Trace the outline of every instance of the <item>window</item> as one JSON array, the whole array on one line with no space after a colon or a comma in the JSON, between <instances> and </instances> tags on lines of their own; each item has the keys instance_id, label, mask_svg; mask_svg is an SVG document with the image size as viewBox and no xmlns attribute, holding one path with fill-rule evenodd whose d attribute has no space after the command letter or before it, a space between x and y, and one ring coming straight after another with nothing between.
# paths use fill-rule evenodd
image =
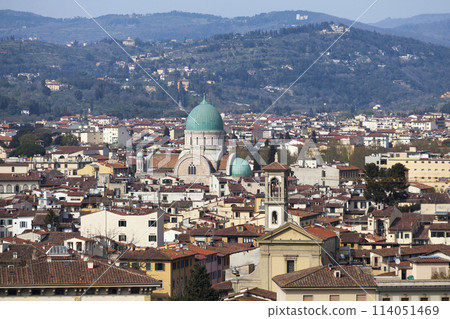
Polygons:
<instances>
[{"instance_id":1,"label":"window","mask_svg":"<svg viewBox=\"0 0 450 319\"><path fill-rule=\"evenodd\" d=\"M329 297L329 301L338 301L340 300L340 296L338 295L330 295Z\"/></svg>"},{"instance_id":2,"label":"window","mask_svg":"<svg viewBox=\"0 0 450 319\"><path fill-rule=\"evenodd\" d=\"M441 297L441 301L449 301L450 300L449 297Z\"/></svg>"},{"instance_id":3,"label":"window","mask_svg":"<svg viewBox=\"0 0 450 319\"><path fill-rule=\"evenodd\" d=\"M22 228L26 228L27 226L27 222L25 221L21 221L20 224L21 229Z\"/></svg>"},{"instance_id":4,"label":"window","mask_svg":"<svg viewBox=\"0 0 450 319\"><path fill-rule=\"evenodd\" d=\"M294 272L295 270L295 265L294 260L287 260L286 263L287 269L287 273Z\"/></svg>"},{"instance_id":5,"label":"window","mask_svg":"<svg viewBox=\"0 0 450 319\"><path fill-rule=\"evenodd\" d=\"M177 269L177 264L174 260L174 262L172 262L172 269L175 270Z\"/></svg>"},{"instance_id":6,"label":"window","mask_svg":"<svg viewBox=\"0 0 450 319\"><path fill-rule=\"evenodd\" d=\"M427 297L420 297L420 301L427 301L430 299Z\"/></svg>"},{"instance_id":7,"label":"window","mask_svg":"<svg viewBox=\"0 0 450 319\"><path fill-rule=\"evenodd\" d=\"M148 271L152 270L151 269L151 262L147 262L145 265L145 269Z\"/></svg>"},{"instance_id":8,"label":"window","mask_svg":"<svg viewBox=\"0 0 450 319\"><path fill-rule=\"evenodd\" d=\"M194 164L192 163L191 163L188 168L188 174L191 175L196 175L196 168Z\"/></svg>"},{"instance_id":9,"label":"window","mask_svg":"<svg viewBox=\"0 0 450 319\"><path fill-rule=\"evenodd\" d=\"M148 222L148 226L151 227L156 227L157 225L157 221L155 220L149 220Z\"/></svg>"},{"instance_id":10,"label":"window","mask_svg":"<svg viewBox=\"0 0 450 319\"><path fill-rule=\"evenodd\" d=\"M400 301L409 301L409 297L401 297Z\"/></svg>"},{"instance_id":11,"label":"window","mask_svg":"<svg viewBox=\"0 0 450 319\"><path fill-rule=\"evenodd\" d=\"M131 268L138 270L140 269L140 266L138 262L132 262L131 264Z\"/></svg>"},{"instance_id":12,"label":"window","mask_svg":"<svg viewBox=\"0 0 450 319\"><path fill-rule=\"evenodd\" d=\"M126 220L119 220L118 222L118 226L121 227L126 227Z\"/></svg>"},{"instance_id":13,"label":"window","mask_svg":"<svg viewBox=\"0 0 450 319\"><path fill-rule=\"evenodd\" d=\"M303 301L313 301L313 295L303 295Z\"/></svg>"},{"instance_id":14,"label":"window","mask_svg":"<svg viewBox=\"0 0 450 319\"><path fill-rule=\"evenodd\" d=\"M383 296L382 301L390 301L391 300L390 297L384 297Z\"/></svg>"},{"instance_id":15,"label":"window","mask_svg":"<svg viewBox=\"0 0 450 319\"><path fill-rule=\"evenodd\" d=\"M274 211L272 213L272 224L277 224L278 222L278 218L277 213L278 212Z\"/></svg>"},{"instance_id":16,"label":"window","mask_svg":"<svg viewBox=\"0 0 450 319\"><path fill-rule=\"evenodd\" d=\"M3 185L0 185L0 194L3 194L4 193L4 189Z\"/></svg>"},{"instance_id":17,"label":"window","mask_svg":"<svg viewBox=\"0 0 450 319\"><path fill-rule=\"evenodd\" d=\"M119 241L121 241L125 242L126 240L126 235L119 235Z\"/></svg>"},{"instance_id":18,"label":"window","mask_svg":"<svg viewBox=\"0 0 450 319\"><path fill-rule=\"evenodd\" d=\"M120 262L120 267L128 267L128 262Z\"/></svg>"},{"instance_id":19,"label":"window","mask_svg":"<svg viewBox=\"0 0 450 319\"><path fill-rule=\"evenodd\" d=\"M151 242L156 242L156 235L149 235L148 241Z\"/></svg>"},{"instance_id":20,"label":"window","mask_svg":"<svg viewBox=\"0 0 450 319\"><path fill-rule=\"evenodd\" d=\"M409 239L410 235L409 233L406 233L404 237L406 238L404 239Z\"/></svg>"},{"instance_id":21,"label":"window","mask_svg":"<svg viewBox=\"0 0 450 319\"><path fill-rule=\"evenodd\" d=\"M171 223L176 223L177 222L177 218L176 217L172 217L171 219ZM156 228L156 225L155 226Z\"/></svg>"},{"instance_id":22,"label":"window","mask_svg":"<svg viewBox=\"0 0 450 319\"><path fill-rule=\"evenodd\" d=\"M165 269L165 264L163 263L158 262L156 263L155 264L155 270L158 271L164 271Z\"/></svg>"},{"instance_id":23,"label":"window","mask_svg":"<svg viewBox=\"0 0 450 319\"><path fill-rule=\"evenodd\" d=\"M366 301L366 295L356 295L356 301Z\"/></svg>"}]
</instances>

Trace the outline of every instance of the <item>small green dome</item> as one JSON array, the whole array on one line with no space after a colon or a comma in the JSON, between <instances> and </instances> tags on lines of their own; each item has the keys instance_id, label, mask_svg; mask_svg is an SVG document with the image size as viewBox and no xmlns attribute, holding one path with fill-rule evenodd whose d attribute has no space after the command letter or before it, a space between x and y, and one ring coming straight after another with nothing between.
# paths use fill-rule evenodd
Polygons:
<instances>
[{"instance_id":1,"label":"small green dome","mask_svg":"<svg viewBox=\"0 0 450 319\"><path fill-rule=\"evenodd\" d=\"M144 153L142 152L138 152L136 156L138 158L143 158L144 157Z\"/></svg>"},{"instance_id":2,"label":"small green dome","mask_svg":"<svg viewBox=\"0 0 450 319\"><path fill-rule=\"evenodd\" d=\"M209 130L218 131L223 131L223 122L222 118L220 114L215 107L210 104L206 102L204 97L203 101L192 110L189 115L186 122L186 130L191 131L211 131Z\"/></svg>"},{"instance_id":3,"label":"small green dome","mask_svg":"<svg viewBox=\"0 0 450 319\"><path fill-rule=\"evenodd\" d=\"M236 157L233 161L231 165L231 175L234 176L248 177L251 176L251 169L249 164L243 159L239 157Z\"/></svg>"}]
</instances>

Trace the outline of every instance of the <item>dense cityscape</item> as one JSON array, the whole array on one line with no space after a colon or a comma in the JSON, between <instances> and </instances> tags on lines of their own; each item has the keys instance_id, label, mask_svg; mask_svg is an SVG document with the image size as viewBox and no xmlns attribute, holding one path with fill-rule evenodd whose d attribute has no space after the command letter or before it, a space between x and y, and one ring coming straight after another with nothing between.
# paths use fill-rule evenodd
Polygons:
<instances>
[{"instance_id":1,"label":"dense cityscape","mask_svg":"<svg viewBox=\"0 0 450 319\"><path fill-rule=\"evenodd\" d=\"M354 26L341 19L331 23L328 16L300 11L266 15L220 21L248 33L224 33L225 27L207 31L208 38L194 25L201 15L170 12L164 17L184 20L194 39L179 40L181 27L166 30L175 39L152 41L131 36L98 40L99 35L78 25L82 19L55 20L2 9L0 16L19 22L0 28L0 141L0 301L297 301L450 301L450 90L448 80L450 50L444 37L426 44L421 37L401 38L407 33L381 32L381 24ZM55 32L54 42L46 29L54 23L63 26L71 22L88 41L65 41L66 32ZM33 19L32 29L41 24L42 39L29 35L26 26L18 27L24 18ZM122 19L145 21L152 21L148 16L130 16ZM128 33L114 24L114 16L102 21ZM210 24L219 18L207 16ZM161 33L161 22L153 22Z\"/></svg>"}]
</instances>

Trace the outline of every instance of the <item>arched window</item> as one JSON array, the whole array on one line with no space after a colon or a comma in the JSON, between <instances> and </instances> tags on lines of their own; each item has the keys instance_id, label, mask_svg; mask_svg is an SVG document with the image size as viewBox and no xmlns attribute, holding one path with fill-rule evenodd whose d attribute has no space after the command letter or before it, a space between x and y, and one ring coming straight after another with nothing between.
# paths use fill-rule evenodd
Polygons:
<instances>
[{"instance_id":1,"label":"arched window","mask_svg":"<svg viewBox=\"0 0 450 319\"><path fill-rule=\"evenodd\" d=\"M4 192L4 186L2 185L0 185L0 194L3 194Z\"/></svg>"},{"instance_id":2,"label":"arched window","mask_svg":"<svg viewBox=\"0 0 450 319\"><path fill-rule=\"evenodd\" d=\"M192 134L190 137L190 144L192 147L193 143Z\"/></svg>"},{"instance_id":3,"label":"arched window","mask_svg":"<svg viewBox=\"0 0 450 319\"><path fill-rule=\"evenodd\" d=\"M11 168L11 172L14 173L15 172L15 168L13 165Z\"/></svg>"},{"instance_id":4,"label":"arched window","mask_svg":"<svg viewBox=\"0 0 450 319\"><path fill-rule=\"evenodd\" d=\"M200 138L196 137L196 145L199 145L199 139Z\"/></svg>"},{"instance_id":5,"label":"arched window","mask_svg":"<svg viewBox=\"0 0 450 319\"><path fill-rule=\"evenodd\" d=\"M28 190L28 186L26 183L23 187L23 190Z\"/></svg>"},{"instance_id":6,"label":"arched window","mask_svg":"<svg viewBox=\"0 0 450 319\"><path fill-rule=\"evenodd\" d=\"M6 192L8 193L12 193L12 186L11 185L7 185Z\"/></svg>"},{"instance_id":7,"label":"arched window","mask_svg":"<svg viewBox=\"0 0 450 319\"><path fill-rule=\"evenodd\" d=\"M20 191L20 186L19 185L15 185L14 191L16 192L14 193L19 193Z\"/></svg>"},{"instance_id":8,"label":"arched window","mask_svg":"<svg viewBox=\"0 0 450 319\"><path fill-rule=\"evenodd\" d=\"M203 140L203 145L206 146L206 137L204 137Z\"/></svg>"},{"instance_id":9,"label":"arched window","mask_svg":"<svg viewBox=\"0 0 450 319\"><path fill-rule=\"evenodd\" d=\"M188 174L191 175L196 175L196 168L194 164L192 163L191 163L188 168Z\"/></svg>"},{"instance_id":10,"label":"arched window","mask_svg":"<svg viewBox=\"0 0 450 319\"><path fill-rule=\"evenodd\" d=\"M214 139L215 138L211 137L211 145L214 145Z\"/></svg>"},{"instance_id":11,"label":"arched window","mask_svg":"<svg viewBox=\"0 0 450 319\"><path fill-rule=\"evenodd\" d=\"M278 224L278 215L276 211L273 211L272 214L272 224Z\"/></svg>"},{"instance_id":12,"label":"arched window","mask_svg":"<svg viewBox=\"0 0 450 319\"><path fill-rule=\"evenodd\" d=\"M271 181L270 188L270 193L271 197L277 197L279 196L280 188L279 182L277 178L273 178Z\"/></svg>"}]
</instances>

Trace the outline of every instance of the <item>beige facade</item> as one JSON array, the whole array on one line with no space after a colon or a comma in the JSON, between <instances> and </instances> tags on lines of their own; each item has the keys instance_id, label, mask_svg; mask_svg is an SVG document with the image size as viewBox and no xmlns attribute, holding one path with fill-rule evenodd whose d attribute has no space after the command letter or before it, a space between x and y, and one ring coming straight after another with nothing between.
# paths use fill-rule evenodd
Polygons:
<instances>
[{"instance_id":1,"label":"beige facade","mask_svg":"<svg viewBox=\"0 0 450 319\"><path fill-rule=\"evenodd\" d=\"M108 237L119 242L130 243L140 247L154 247L161 246L164 242L164 226L163 211L156 211L148 213L137 214L133 214L125 212L118 212L102 210L97 212L82 214L80 232L83 237L91 238L100 235Z\"/></svg>"},{"instance_id":2,"label":"beige facade","mask_svg":"<svg viewBox=\"0 0 450 319\"><path fill-rule=\"evenodd\" d=\"M369 301L376 300L376 288L365 289L366 291L359 288L341 288L337 287L321 289L313 289L315 288L307 289L298 289L292 290L282 289L277 286L277 301L347 301Z\"/></svg>"},{"instance_id":3,"label":"beige facade","mask_svg":"<svg viewBox=\"0 0 450 319\"><path fill-rule=\"evenodd\" d=\"M260 249L260 263L256 266L254 271L247 276L240 276L232 279L234 291L238 291L243 288L256 287L272 291L276 291L276 284L271 280L274 276L286 273L290 267L295 271L317 266L322 265L322 253L320 245L323 243L322 239L312 235L301 228L291 223L288 223L275 230L257 239Z\"/></svg>"}]
</instances>

